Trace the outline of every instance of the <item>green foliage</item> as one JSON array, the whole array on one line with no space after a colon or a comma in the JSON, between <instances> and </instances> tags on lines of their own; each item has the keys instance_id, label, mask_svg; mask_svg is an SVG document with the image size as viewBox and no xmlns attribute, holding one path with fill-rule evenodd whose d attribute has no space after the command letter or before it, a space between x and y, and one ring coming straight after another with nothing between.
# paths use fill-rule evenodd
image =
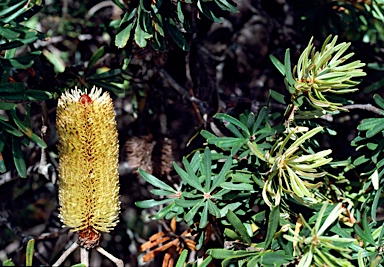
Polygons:
<instances>
[{"instance_id":1,"label":"green foliage","mask_svg":"<svg viewBox=\"0 0 384 267\"><path fill-rule=\"evenodd\" d=\"M43 40L45 36L34 29L24 26L22 22L32 17L35 13L39 11L41 3L24 0L25 1L7 1L0 5L0 51L5 51L5 56L0 59L0 71L1 75L0 84L0 109L5 111L6 116L0 115L0 123L1 127L0 134L0 172L6 172L6 166L2 154L8 142L11 142L11 146L14 164L20 177L25 178L27 174L22 149L22 144L28 145L27 137L45 149L46 143L31 130L30 121L29 104L27 114L23 114L24 120L20 119L19 115L16 111L16 103L22 101L43 101L52 98L51 93L43 90L34 90L26 87L24 83L20 82L15 82L11 77L11 73L20 69L30 68L40 55L40 51L27 52L19 55L18 51L22 51L24 47L38 40Z\"/></svg>"},{"instance_id":2,"label":"green foliage","mask_svg":"<svg viewBox=\"0 0 384 267\"><path fill-rule=\"evenodd\" d=\"M355 91L355 87L359 82L351 79L366 75L360 68L365 65L359 61L345 63L353 54L343 55L349 47L348 43L336 44L337 37L328 37L320 52L316 52L311 42L303 52L296 67L292 71L288 49L283 64L271 55L271 60L284 77L291 101L272 89L269 97L288 107L281 121L270 112L269 102L255 114L248 112L240 115L238 119L226 114L216 114L215 118L221 121L228 131L225 136L218 136L204 129L200 134L208 141L203 153L196 151L188 159L184 158L182 168L175 163L174 167L183 182L176 190L152 175L139 171L144 179L156 188L150 192L165 199L159 200L147 200L136 203L139 207L147 208L166 203L153 218L174 218L180 221L184 220L197 234L198 244L196 248L203 250L202 244L208 239L206 232L213 227L217 230L216 237L227 246L211 248L204 252L214 260L220 260L222 266L289 266L293 264L300 267L319 266L382 266L382 222L376 221L376 211L381 202L383 167L383 140L384 131L382 118L365 119L358 127L359 135L351 144L359 144L357 150L368 150L351 165L352 159L344 162L333 162L331 149L319 149L318 134L332 133L331 129L320 125L315 119L320 116L346 110L343 106L344 101L339 102L329 101L336 94L349 94ZM331 174L337 166L352 169L364 165L367 169L365 175L370 175L368 181L360 180L357 194L342 190L337 184L345 183L342 174L338 176ZM376 94L374 100L380 108L375 111L383 115L384 100ZM178 263L187 261L185 251Z\"/></svg>"},{"instance_id":3,"label":"green foliage","mask_svg":"<svg viewBox=\"0 0 384 267\"><path fill-rule=\"evenodd\" d=\"M130 47L130 43L135 42L139 47L144 48L149 42L155 50L165 51L166 47L167 39L171 39L182 49L186 51L190 50L189 41L185 38L184 33L192 33L193 27L190 20L185 13L185 8L189 5L196 5L199 10L195 12L200 12L209 19L216 22L222 22L218 14L222 11L236 12L236 4L231 0L218 0L210 1L198 0L178 1L164 0L156 1L140 0L138 7L125 6L119 3L119 1L115 0L115 3L124 10L124 15L120 22L115 26L118 32L115 39L115 45L120 48Z\"/></svg>"}]
</instances>

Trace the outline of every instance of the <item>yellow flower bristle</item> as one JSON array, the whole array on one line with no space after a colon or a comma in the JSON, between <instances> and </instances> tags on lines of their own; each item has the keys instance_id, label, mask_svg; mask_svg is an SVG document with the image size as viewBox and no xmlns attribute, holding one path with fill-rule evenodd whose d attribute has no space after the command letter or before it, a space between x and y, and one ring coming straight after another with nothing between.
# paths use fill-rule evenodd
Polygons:
<instances>
[{"instance_id":1,"label":"yellow flower bristle","mask_svg":"<svg viewBox=\"0 0 384 267\"><path fill-rule=\"evenodd\" d=\"M108 232L114 228L118 221L118 215L120 211L118 169L118 137L113 103L108 92L102 93L101 89L94 88L88 93L75 88L62 94L58 102L57 113L57 128L59 139L58 147L59 155L59 190L60 220L73 231L86 232L96 236L99 232Z\"/></svg>"}]
</instances>

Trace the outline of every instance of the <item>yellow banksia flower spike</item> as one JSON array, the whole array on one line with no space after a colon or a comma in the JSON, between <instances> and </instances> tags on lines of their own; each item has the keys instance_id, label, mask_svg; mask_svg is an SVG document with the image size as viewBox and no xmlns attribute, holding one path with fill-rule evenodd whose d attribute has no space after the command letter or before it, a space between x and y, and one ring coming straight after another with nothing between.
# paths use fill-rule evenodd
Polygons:
<instances>
[{"instance_id":1,"label":"yellow banksia flower spike","mask_svg":"<svg viewBox=\"0 0 384 267\"><path fill-rule=\"evenodd\" d=\"M89 93L76 89L63 93L59 100L57 110L57 128L59 139L58 147L59 155L59 190L60 220L73 231L77 231L79 235L79 244L89 248L97 246L101 232L108 232L116 226L120 210L118 170L118 137L113 102L108 93L94 87Z\"/></svg>"}]
</instances>

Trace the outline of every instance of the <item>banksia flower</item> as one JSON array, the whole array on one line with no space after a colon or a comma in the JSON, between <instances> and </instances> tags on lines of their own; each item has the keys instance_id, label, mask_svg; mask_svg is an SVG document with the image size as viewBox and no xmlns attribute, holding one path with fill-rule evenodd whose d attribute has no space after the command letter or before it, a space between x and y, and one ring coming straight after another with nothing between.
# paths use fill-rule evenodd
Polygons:
<instances>
[{"instance_id":1,"label":"banksia flower","mask_svg":"<svg viewBox=\"0 0 384 267\"><path fill-rule=\"evenodd\" d=\"M97 246L101 232L108 232L116 226L120 209L118 171L118 142L115 115L112 100L107 92L102 94L101 89L93 88L89 94L85 90L85 94L77 88L63 93L59 100L57 110L57 128L59 139L58 149L59 153L59 190L60 220L73 231L77 231L79 235L79 244L87 248Z\"/></svg>"}]
</instances>

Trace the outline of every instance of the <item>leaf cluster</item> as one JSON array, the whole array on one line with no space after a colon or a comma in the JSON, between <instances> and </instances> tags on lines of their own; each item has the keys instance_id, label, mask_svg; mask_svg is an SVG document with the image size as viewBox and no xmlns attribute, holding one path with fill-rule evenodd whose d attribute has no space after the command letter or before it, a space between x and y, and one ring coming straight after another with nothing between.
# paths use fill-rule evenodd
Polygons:
<instances>
[{"instance_id":1,"label":"leaf cluster","mask_svg":"<svg viewBox=\"0 0 384 267\"><path fill-rule=\"evenodd\" d=\"M328 127L320 126L318 120L318 109L323 114L332 114L336 111L344 111L342 103L328 101L323 92L330 98L335 94L348 94L354 91L351 87L360 83L350 79L366 75L361 69L364 64L359 61L343 64L353 54L342 55L350 45L346 43L336 44L336 38L326 40L320 52L316 52L311 42L303 52L296 68L292 71L288 50L283 64L273 57L272 61L285 77L288 91L291 95L290 103L276 91L271 90L270 99L256 114L249 112L240 115L238 119L226 114L218 114L214 117L222 122L229 132L225 135L202 130L201 134L207 142L204 152L196 151L188 159L184 157L182 168L175 163L174 167L182 182L175 189L155 177L141 170L142 177L155 188L150 191L163 199L158 200L152 199L136 202L137 206L143 208L161 207L153 219L173 219L184 222L197 233L197 249L206 252L206 261L219 260L222 266L348 266L381 266L381 250L382 222L376 222L376 210L381 201L383 166L382 161L383 149L381 137L383 130L381 118L365 119L358 127L359 135L352 144L360 144L359 149L368 148L373 155L365 154L356 161L360 164L371 164L367 173L369 182L363 179L359 181L364 188L356 195L340 188L345 172L338 176L331 174L332 168L342 167L352 169L351 163L332 162L331 149L319 149L319 134L333 132ZM269 104L272 99L288 106L282 119L271 113ZM210 239L206 233L214 227L216 237L224 247L217 246L204 251L204 244ZM383 108L383 98L374 96L375 103ZM186 261L184 253L179 261ZM373 218L367 217L369 211Z\"/></svg>"}]
</instances>

